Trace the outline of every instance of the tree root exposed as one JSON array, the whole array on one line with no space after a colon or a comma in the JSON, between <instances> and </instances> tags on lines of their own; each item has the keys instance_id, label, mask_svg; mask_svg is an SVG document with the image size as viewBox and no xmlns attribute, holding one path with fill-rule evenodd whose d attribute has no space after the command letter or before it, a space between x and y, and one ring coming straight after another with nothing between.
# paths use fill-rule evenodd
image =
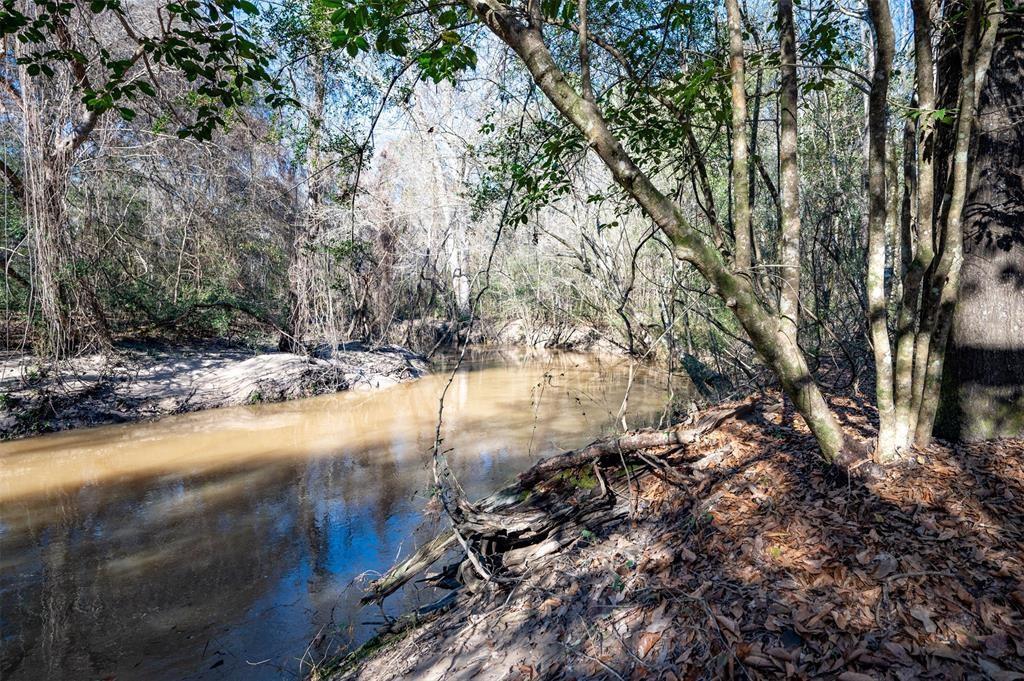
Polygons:
<instances>
[{"instance_id":1,"label":"tree root exposed","mask_svg":"<svg viewBox=\"0 0 1024 681\"><path fill-rule=\"evenodd\" d=\"M546 458L520 475L517 483L474 503L460 501L454 529L445 530L369 585L369 593L361 599L363 604L378 603L442 558L457 545L456 529L500 582L512 570L524 570L530 563L558 550L589 531L626 516L631 508L628 482L621 467L623 462L649 467L659 476L671 476L672 469L665 460L685 459L685 450L729 420L751 416L759 403L755 397L737 404L706 410L687 423L666 430L641 430L593 443L581 449ZM471 590L478 588L480 580L468 566L468 561L463 561L457 573ZM724 452L718 449L702 459L685 462L692 468L700 470L720 459ZM606 478L622 478L627 484L621 494L614 491ZM607 473L601 471L604 465L610 465Z\"/></svg>"}]
</instances>

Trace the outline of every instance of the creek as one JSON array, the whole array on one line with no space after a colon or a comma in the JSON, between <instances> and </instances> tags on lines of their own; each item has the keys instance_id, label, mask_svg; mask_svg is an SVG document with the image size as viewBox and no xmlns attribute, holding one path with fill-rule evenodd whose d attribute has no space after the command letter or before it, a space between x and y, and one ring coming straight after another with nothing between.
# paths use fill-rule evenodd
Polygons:
<instances>
[{"instance_id":1,"label":"creek","mask_svg":"<svg viewBox=\"0 0 1024 681\"><path fill-rule=\"evenodd\" d=\"M366 640L384 617L377 607L360 608L361 585L433 535L438 521L431 502L431 455L441 391L448 380L451 359L445 359L427 377L377 392L340 394L279 404L213 410L145 423L86 429L0 444L0 675L5 679L290 679L309 673L308 662ZM628 362L604 356L511 349L474 352L455 376L445 400L443 444L452 467L470 497L481 496L506 483L540 457L580 446L622 427L618 415L629 380ZM628 427L655 425L663 415L666 392L663 377L637 369L632 380L626 412ZM409 587L388 599L385 612L394 615L432 600L431 591Z\"/></svg>"}]
</instances>

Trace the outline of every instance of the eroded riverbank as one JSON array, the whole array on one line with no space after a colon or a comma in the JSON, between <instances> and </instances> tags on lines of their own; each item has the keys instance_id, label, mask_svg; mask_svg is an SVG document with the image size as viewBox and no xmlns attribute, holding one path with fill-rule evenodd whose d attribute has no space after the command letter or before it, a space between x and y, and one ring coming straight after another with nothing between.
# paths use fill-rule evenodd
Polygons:
<instances>
[{"instance_id":1,"label":"eroded riverbank","mask_svg":"<svg viewBox=\"0 0 1024 681\"><path fill-rule=\"evenodd\" d=\"M25 355L8 356L0 365L0 440L91 426L146 420L163 416L231 406L277 402L349 390L386 387L424 375L428 369L425 359L400 347L366 348L353 343L341 347L328 357L320 358L213 344L200 344L173 348L155 345L120 348L109 354L80 357L50 368Z\"/></svg>"}]
</instances>

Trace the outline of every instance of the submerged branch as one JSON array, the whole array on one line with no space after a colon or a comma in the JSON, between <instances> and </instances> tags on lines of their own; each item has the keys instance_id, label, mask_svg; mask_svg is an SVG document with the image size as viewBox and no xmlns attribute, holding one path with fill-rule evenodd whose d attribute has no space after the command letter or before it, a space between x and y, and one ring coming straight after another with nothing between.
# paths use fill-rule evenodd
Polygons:
<instances>
[{"instance_id":1,"label":"submerged branch","mask_svg":"<svg viewBox=\"0 0 1024 681\"><path fill-rule=\"evenodd\" d=\"M623 456L649 466L663 457L656 450L675 449L696 443L730 419L745 417L753 413L759 402L758 398L750 398L735 405L710 409L698 415L692 423L665 430L644 430L632 432L542 460L519 476L518 482L473 504L461 500L453 516L458 531L491 566L506 567L523 564L558 550L579 536L582 530L595 528L621 516L620 500L607 485L597 465L607 458ZM449 527L369 585L369 593L360 600L362 604L379 603L446 555L457 543L456 531ZM581 499L566 500L561 494L549 494L543 489L555 484L570 471L585 471L596 468L594 491ZM701 470L722 457L722 450L717 450L692 465Z\"/></svg>"}]
</instances>

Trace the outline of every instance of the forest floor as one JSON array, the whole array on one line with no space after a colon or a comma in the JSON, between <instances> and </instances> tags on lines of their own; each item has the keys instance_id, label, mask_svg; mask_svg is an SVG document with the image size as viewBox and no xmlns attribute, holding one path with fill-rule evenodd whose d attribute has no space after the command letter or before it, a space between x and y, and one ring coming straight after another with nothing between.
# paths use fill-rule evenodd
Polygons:
<instances>
[{"instance_id":1,"label":"forest floor","mask_svg":"<svg viewBox=\"0 0 1024 681\"><path fill-rule=\"evenodd\" d=\"M26 354L15 354L0 358L0 439L11 439L35 434L105 424L132 421L220 407L281 401L346 390L384 387L421 376L427 371L426 362L418 355L399 347L384 347L371 350L357 344L346 344L327 358L317 359L300 355L212 343L168 346L154 343L124 344L109 354L80 357L48 368Z\"/></svg>"},{"instance_id":2,"label":"forest floor","mask_svg":"<svg viewBox=\"0 0 1024 681\"><path fill-rule=\"evenodd\" d=\"M873 679L1024 679L1024 442L1017 440L953 446L940 442L917 452L872 481L845 478L819 464L816 445L800 418L760 400L755 408L700 429L691 444L626 451L604 447L596 460L591 449L521 475L518 484L477 504L460 504L461 529L491 579L486 582L462 555L444 554L459 563L434 580L454 589L437 607L394 621L361 650L318 669L314 677L336 679L642 679L780 678L862 681ZM836 405L850 431L870 438L874 428L864 406L849 400ZM554 528L531 535L526 525L543 525L542 514L561 517ZM381 597L391 572L370 586Z\"/></svg>"}]
</instances>

